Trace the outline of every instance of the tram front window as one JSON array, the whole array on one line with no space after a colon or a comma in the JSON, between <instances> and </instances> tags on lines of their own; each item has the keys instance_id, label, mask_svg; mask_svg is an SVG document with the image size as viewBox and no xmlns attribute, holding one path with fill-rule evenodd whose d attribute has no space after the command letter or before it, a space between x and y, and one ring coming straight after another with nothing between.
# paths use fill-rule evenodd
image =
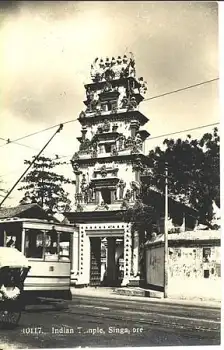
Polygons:
<instances>
[{"instance_id":1,"label":"tram front window","mask_svg":"<svg viewBox=\"0 0 224 350\"><path fill-rule=\"evenodd\" d=\"M59 260L62 261L69 261L70 259L70 234L65 232L61 232L59 235Z\"/></svg>"},{"instance_id":2,"label":"tram front window","mask_svg":"<svg viewBox=\"0 0 224 350\"><path fill-rule=\"evenodd\" d=\"M52 230L45 233L45 259L54 260L58 260L58 234L57 232L53 227Z\"/></svg>"},{"instance_id":3,"label":"tram front window","mask_svg":"<svg viewBox=\"0 0 224 350\"><path fill-rule=\"evenodd\" d=\"M25 235L25 256L28 258L43 258L43 251L44 235L43 231L34 229L27 229Z\"/></svg>"}]
</instances>

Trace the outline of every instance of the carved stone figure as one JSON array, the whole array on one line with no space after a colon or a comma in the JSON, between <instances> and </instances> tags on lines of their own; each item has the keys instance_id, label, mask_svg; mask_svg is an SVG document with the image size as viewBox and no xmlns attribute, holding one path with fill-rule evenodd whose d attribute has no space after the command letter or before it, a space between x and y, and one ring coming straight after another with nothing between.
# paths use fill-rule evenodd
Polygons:
<instances>
[{"instance_id":1,"label":"carved stone figure","mask_svg":"<svg viewBox=\"0 0 224 350\"><path fill-rule=\"evenodd\" d=\"M78 205L80 202L82 202L82 199L83 197L81 193L76 193L75 196L75 200Z\"/></svg>"},{"instance_id":2,"label":"carved stone figure","mask_svg":"<svg viewBox=\"0 0 224 350\"><path fill-rule=\"evenodd\" d=\"M77 152L75 152L74 156L73 154L72 163L75 159L76 160L80 158L79 156L79 153Z\"/></svg>"},{"instance_id":3,"label":"carved stone figure","mask_svg":"<svg viewBox=\"0 0 224 350\"><path fill-rule=\"evenodd\" d=\"M140 148L141 149L142 149L143 143L142 139L139 133L138 132L135 138L135 140L136 146Z\"/></svg>"},{"instance_id":4,"label":"carved stone figure","mask_svg":"<svg viewBox=\"0 0 224 350\"><path fill-rule=\"evenodd\" d=\"M125 198L122 203L120 208L122 209L120 210L127 210L129 208L129 204L127 200Z\"/></svg>"},{"instance_id":5,"label":"carved stone figure","mask_svg":"<svg viewBox=\"0 0 224 350\"><path fill-rule=\"evenodd\" d=\"M116 64L116 61L114 57L112 57L111 64L111 68L113 71L115 76L115 69L114 68Z\"/></svg>"},{"instance_id":6,"label":"carved stone figure","mask_svg":"<svg viewBox=\"0 0 224 350\"><path fill-rule=\"evenodd\" d=\"M125 195L125 198L128 202L130 200L132 196L130 188L129 190L128 188Z\"/></svg>"},{"instance_id":7,"label":"carved stone figure","mask_svg":"<svg viewBox=\"0 0 224 350\"><path fill-rule=\"evenodd\" d=\"M84 151L89 149L90 148L90 144L91 144L90 140L88 138L86 139L80 144L79 149L80 151Z\"/></svg>"},{"instance_id":8,"label":"carved stone figure","mask_svg":"<svg viewBox=\"0 0 224 350\"><path fill-rule=\"evenodd\" d=\"M86 176L87 175L83 174L81 184L81 189L83 193L86 186Z\"/></svg>"},{"instance_id":9,"label":"carved stone figure","mask_svg":"<svg viewBox=\"0 0 224 350\"><path fill-rule=\"evenodd\" d=\"M109 207L107 203L103 203L105 202L103 201L98 205L97 206L95 210L95 211L98 210L109 210Z\"/></svg>"},{"instance_id":10,"label":"carved stone figure","mask_svg":"<svg viewBox=\"0 0 224 350\"><path fill-rule=\"evenodd\" d=\"M121 67L120 76L121 79L125 77L126 76L125 72L125 68L123 67Z\"/></svg>"},{"instance_id":11,"label":"carved stone figure","mask_svg":"<svg viewBox=\"0 0 224 350\"><path fill-rule=\"evenodd\" d=\"M73 163L72 166L73 164L73 169L76 174L77 171L78 173L80 169L80 165L77 163Z\"/></svg>"},{"instance_id":12,"label":"carved stone figure","mask_svg":"<svg viewBox=\"0 0 224 350\"><path fill-rule=\"evenodd\" d=\"M118 124L113 124L112 129L113 132L116 132L118 128Z\"/></svg>"},{"instance_id":13,"label":"carved stone figure","mask_svg":"<svg viewBox=\"0 0 224 350\"><path fill-rule=\"evenodd\" d=\"M135 97L131 97L130 102L129 100L128 109L130 110L132 110L138 107L136 106L138 105Z\"/></svg>"},{"instance_id":14,"label":"carved stone figure","mask_svg":"<svg viewBox=\"0 0 224 350\"><path fill-rule=\"evenodd\" d=\"M93 198L93 191L91 187L88 187L87 191L88 195L88 200L91 202Z\"/></svg>"},{"instance_id":15,"label":"carved stone figure","mask_svg":"<svg viewBox=\"0 0 224 350\"><path fill-rule=\"evenodd\" d=\"M106 81L109 81L115 78L115 74L113 70L109 68L109 69L106 70L104 74L104 77Z\"/></svg>"},{"instance_id":16,"label":"carved stone figure","mask_svg":"<svg viewBox=\"0 0 224 350\"><path fill-rule=\"evenodd\" d=\"M114 73L114 78L119 78L120 76L120 74L122 66L122 60L120 56L119 55L115 64L114 64L112 69Z\"/></svg>"},{"instance_id":17,"label":"carved stone figure","mask_svg":"<svg viewBox=\"0 0 224 350\"><path fill-rule=\"evenodd\" d=\"M139 149L136 144L133 144L131 150L131 154L135 154L139 153Z\"/></svg>"},{"instance_id":18,"label":"carved stone figure","mask_svg":"<svg viewBox=\"0 0 224 350\"><path fill-rule=\"evenodd\" d=\"M112 91L112 84L108 81L107 80L104 86L104 90L102 91L107 92Z\"/></svg>"},{"instance_id":19,"label":"carved stone figure","mask_svg":"<svg viewBox=\"0 0 224 350\"><path fill-rule=\"evenodd\" d=\"M121 102L122 106L121 104L121 108L126 108L128 105L128 99L125 95L125 98L124 96Z\"/></svg>"},{"instance_id":20,"label":"carved stone figure","mask_svg":"<svg viewBox=\"0 0 224 350\"><path fill-rule=\"evenodd\" d=\"M99 69L99 58L96 58L91 66L91 69L90 74L93 81L95 80L95 77Z\"/></svg>"},{"instance_id":21,"label":"carved stone figure","mask_svg":"<svg viewBox=\"0 0 224 350\"><path fill-rule=\"evenodd\" d=\"M105 67L106 69L110 67L111 65L111 63L109 57L106 57L105 63Z\"/></svg>"},{"instance_id":22,"label":"carved stone figure","mask_svg":"<svg viewBox=\"0 0 224 350\"><path fill-rule=\"evenodd\" d=\"M97 151L95 150L94 149L91 153L91 158L97 158Z\"/></svg>"},{"instance_id":23,"label":"carved stone figure","mask_svg":"<svg viewBox=\"0 0 224 350\"><path fill-rule=\"evenodd\" d=\"M84 203L86 203L86 205L89 201L89 194L87 189L85 189L84 194Z\"/></svg>"},{"instance_id":24,"label":"carved stone figure","mask_svg":"<svg viewBox=\"0 0 224 350\"><path fill-rule=\"evenodd\" d=\"M137 158L136 159L133 165L133 170L141 171L142 172L144 170L142 162L140 158L139 157ZM148 175L148 171L147 173L144 173ZM147 167L146 169L148 170Z\"/></svg>"},{"instance_id":25,"label":"carved stone figure","mask_svg":"<svg viewBox=\"0 0 224 350\"><path fill-rule=\"evenodd\" d=\"M102 125L103 132L109 132L110 130L110 122L107 120L105 120L103 126Z\"/></svg>"},{"instance_id":26,"label":"carved stone figure","mask_svg":"<svg viewBox=\"0 0 224 350\"><path fill-rule=\"evenodd\" d=\"M101 59L99 64L98 77L97 76L98 80L98 81L102 81L104 78L105 65L103 59Z\"/></svg>"},{"instance_id":27,"label":"carved stone figure","mask_svg":"<svg viewBox=\"0 0 224 350\"><path fill-rule=\"evenodd\" d=\"M99 125L97 129L97 133L102 133L103 132L103 128L102 125Z\"/></svg>"},{"instance_id":28,"label":"carved stone figure","mask_svg":"<svg viewBox=\"0 0 224 350\"><path fill-rule=\"evenodd\" d=\"M123 58L123 65L127 66L128 62L128 59L126 55L124 55Z\"/></svg>"},{"instance_id":29,"label":"carved stone figure","mask_svg":"<svg viewBox=\"0 0 224 350\"><path fill-rule=\"evenodd\" d=\"M106 165L103 165L100 170L100 173L102 177L106 177L107 175Z\"/></svg>"},{"instance_id":30,"label":"carved stone figure","mask_svg":"<svg viewBox=\"0 0 224 350\"><path fill-rule=\"evenodd\" d=\"M82 212L83 210L83 208L81 204L79 203L78 203L76 208L76 212Z\"/></svg>"},{"instance_id":31,"label":"carved stone figure","mask_svg":"<svg viewBox=\"0 0 224 350\"><path fill-rule=\"evenodd\" d=\"M124 189L126 185L126 183L121 179L118 185L120 189L119 194L119 199L122 199L124 195Z\"/></svg>"},{"instance_id":32,"label":"carved stone figure","mask_svg":"<svg viewBox=\"0 0 224 350\"><path fill-rule=\"evenodd\" d=\"M118 150L122 150L123 149L125 145L124 146L125 140L125 136L121 134L120 134L117 139L117 144Z\"/></svg>"},{"instance_id":33,"label":"carved stone figure","mask_svg":"<svg viewBox=\"0 0 224 350\"><path fill-rule=\"evenodd\" d=\"M139 89L139 93L141 94L145 94L147 91L147 82L144 81L143 83L141 80L141 85Z\"/></svg>"},{"instance_id":34,"label":"carved stone figure","mask_svg":"<svg viewBox=\"0 0 224 350\"><path fill-rule=\"evenodd\" d=\"M111 155L113 156L117 156L118 154L118 153L117 149L115 145L112 145Z\"/></svg>"},{"instance_id":35,"label":"carved stone figure","mask_svg":"<svg viewBox=\"0 0 224 350\"><path fill-rule=\"evenodd\" d=\"M134 57L132 53L130 53L131 55L129 63L129 76L134 77L136 76L135 63Z\"/></svg>"},{"instance_id":36,"label":"carved stone figure","mask_svg":"<svg viewBox=\"0 0 224 350\"><path fill-rule=\"evenodd\" d=\"M86 115L84 111L82 111L79 115L80 120L81 119L85 117Z\"/></svg>"},{"instance_id":37,"label":"carved stone figure","mask_svg":"<svg viewBox=\"0 0 224 350\"><path fill-rule=\"evenodd\" d=\"M94 93L90 88L89 86L86 91L87 102L88 101L90 101L94 99Z\"/></svg>"},{"instance_id":38,"label":"carved stone figure","mask_svg":"<svg viewBox=\"0 0 224 350\"><path fill-rule=\"evenodd\" d=\"M129 148L133 146L134 145L134 141L133 137L130 136L126 139L125 144L125 148Z\"/></svg>"},{"instance_id":39,"label":"carved stone figure","mask_svg":"<svg viewBox=\"0 0 224 350\"><path fill-rule=\"evenodd\" d=\"M99 151L100 155L102 153L104 153L104 145L100 144L99 147Z\"/></svg>"},{"instance_id":40,"label":"carved stone figure","mask_svg":"<svg viewBox=\"0 0 224 350\"><path fill-rule=\"evenodd\" d=\"M94 112L98 110L97 109L98 101L93 99L93 101L92 99L89 105L90 107L90 111Z\"/></svg>"}]
</instances>

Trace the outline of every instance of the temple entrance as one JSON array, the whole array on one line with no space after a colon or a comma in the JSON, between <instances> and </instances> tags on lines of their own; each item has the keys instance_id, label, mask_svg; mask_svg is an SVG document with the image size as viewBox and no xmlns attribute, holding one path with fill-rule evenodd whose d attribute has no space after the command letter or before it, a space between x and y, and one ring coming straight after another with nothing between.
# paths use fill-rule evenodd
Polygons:
<instances>
[{"instance_id":1,"label":"temple entrance","mask_svg":"<svg viewBox=\"0 0 224 350\"><path fill-rule=\"evenodd\" d=\"M101 238L90 238L90 286L97 286L101 285Z\"/></svg>"},{"instance_id":2,"label":"temple entrance","mask_svg":"<svg viewBox=\"0 0 224 350\"><path fill-rule=\"evenodd\" d=\"M105 286L109 287L116 286L120 286L123 278L123 250L124 248L123 243L123 239L119 239L115 237L99 238L91 237L90 240L90 286Z\"/></svg>"}]
</instances>

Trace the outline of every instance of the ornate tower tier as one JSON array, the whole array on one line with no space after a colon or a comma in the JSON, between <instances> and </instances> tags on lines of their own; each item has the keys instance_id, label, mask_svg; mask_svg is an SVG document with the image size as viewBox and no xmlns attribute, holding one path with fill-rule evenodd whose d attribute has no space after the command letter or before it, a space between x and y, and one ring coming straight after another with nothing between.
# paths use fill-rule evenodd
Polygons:
<instances>
[{"instance_id":1,"label":"ornate tower tier","mask_svg":"<svg viewBox=\"0 0 224 350\"><path fill-rule=\"evenodd\" d=\"M77 284L87 284L99 277L98 264L99 257L97 252L100 248L100 239L107 238L109 243L108 248L108 254L107 277L116 275L115 267L122 264L117 262L122 255L123 277L122 285L128 285L131 279L137 276L138 268L138 248L129 224L123 222L117 214L133 205L140 191L140 174L147 162L147 158L144 154L144 142L150 134L142 128L149 120L139 110L139 105L143 99L147 88L143 78L136 78L135 61L132 55L128 58L127 56L103 60L96 58L91 67L91 82L85 85L86 95L84 102L85 108L79 115L79 121L82 127L81 136L77 138L80 143L79 149L74 155L71 161L76 177L76 191L75 195L76 203L75 211L68 214L69 220L75 223L80 223L81 227L79 243L79 261L80 267L77 280ZM116 244L118 237L123 243L116 249ZM90 271L87 263L84 268L83 261L90 261Z\"/></svg>"},{"instance_id":2,"label":"ornate tower tier","mask_svg":"<svg viewBox=\"0 0 224 350\"><path fill-rule=\"evenodd\" d=\"M79 151L74 154L72 161L73 168L77 177L76 194L76 210L80 211L103 210L101 209L112 210L122 209L129 204L133 203L138 193L139 185L139 172L141 169L140 163L144 164L145 160L144 153L144 144L146 139L150 134L141 128L149 121L139 110L139 104L144 99L144 95L147 89L146 84L142 78L136 79L135 62L132 55L128 58L127 56L103 60L96 58L94 62L91 66L91 74L92 82L85 85L86 97L84 102L86 109L80 113L79 120L82 126L82 136L77 138L80 142Z\"/></svg>"}]
</instances>

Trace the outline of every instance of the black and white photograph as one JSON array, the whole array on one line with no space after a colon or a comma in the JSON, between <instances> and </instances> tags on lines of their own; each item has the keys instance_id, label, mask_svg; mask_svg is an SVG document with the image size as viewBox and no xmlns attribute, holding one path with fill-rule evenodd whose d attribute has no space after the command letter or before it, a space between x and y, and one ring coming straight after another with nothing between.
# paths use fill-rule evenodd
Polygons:
<instances>
[{"instance_id":1,"label":"black and white photograph","mask_svg":"<svg viewBox=\"0 0 224 350\"><path fill-rule=\"evenodd\" d=\"M221 262L220 153L220 48L219 44L220 4L215 1L19 1L0 1L0 293L0 350L49 348L54 349L86 347L95 348L178 346L221 346L221 303L222 299Z\"/></svg>"}]
</instances>

